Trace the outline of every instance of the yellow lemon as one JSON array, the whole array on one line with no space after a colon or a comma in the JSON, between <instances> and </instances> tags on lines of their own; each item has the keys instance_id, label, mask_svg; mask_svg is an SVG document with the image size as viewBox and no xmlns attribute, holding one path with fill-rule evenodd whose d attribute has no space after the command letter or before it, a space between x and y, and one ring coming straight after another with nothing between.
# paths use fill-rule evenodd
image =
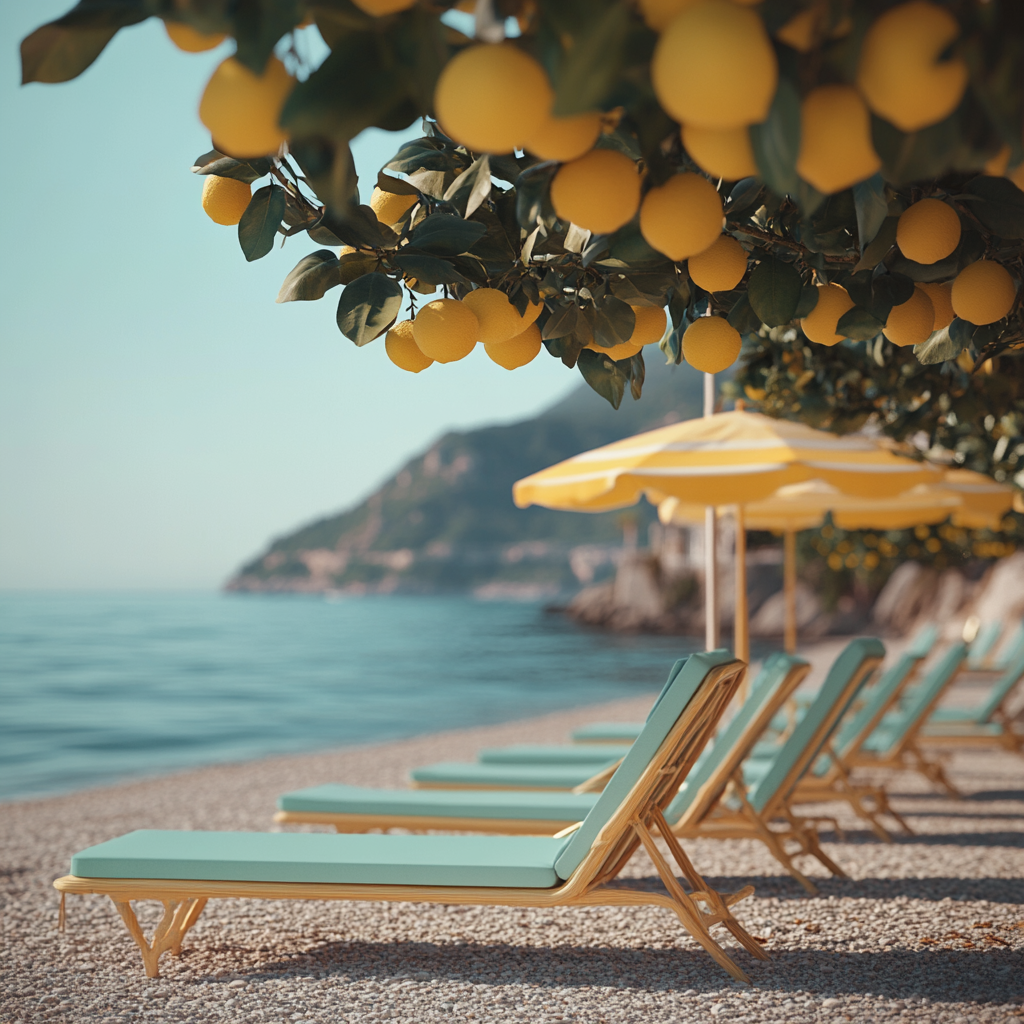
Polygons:
<instances>
[{"instance_id":1,"label":"yellow lemon","mask_svg":"<svg viewBox=\"0 0 1024 1024\"><path fill-rule=\"evenodd\" d=\"M413 321L407 320L395 324L387 333L385 339L385 348L388 356L393 363L400 368L409 372L418 373L432 364L434 360L424 354L417 345L414 337L413 326Z\"/></svg>"},{"instance_id":2,"label":"yellow lemon","mask_svg":"<svg viewBox=\"0 0 1024 1024\"><path fill-rule=\"evenodd\" d=\"M386 192L375 186L369 204L380 222L390 226L401 220L405 213L419 201L418 195L403 195Z\"/></svg>"},{"instance_id":3,"label":"yellow lemon","mask_svg":"<svg viewBox=\"0 0 1024 1024\"><path fill-rule=\"evenodd\" d=\"M723 221L723 209L720 195L709 181L697 174L684 173L673 176L663 185L652 188L644 198L640 212L640 230L647 243L674 261L678 261L699 254L713 244L722 231Z\"/></svg>"},{"instance_id":4,"label":"yellow lemon","mask_svg":"<svg viewBox=\"0 0 1024 1024\"><path fill-rule=\"evenodd\" d=\"M796 168L800 176L820 192L830 194L843 190L873 175L882 164L873 147L869 111L864 101L853 87L841 85L825 85L814 89L803 99L801 106L801 143Z\"/></svg>"},{"instance_id":5,"label":"yellow lemon","mask_svg":"<svg viewBox=\"0 0 1024 1024\"><path fill-rule=\"evenodd\" d=\"M959 243L961 235L961 224L956 212L947 204L937 199L925 198L911 205L900 217L897 223L896 241L903 255L913 261L923 264L933 264L952 254Z\"/></svg>"},{"instance_id":6,"label":"yellow lemon","mask_svg":"<svg viewBox=\"0 0 1024 1024\"><path fill-rule=\"evenodd\" d=\"M215 48L227 38L225 33L216 33L208 34L199 32L191 26L182 22L165 21L164 26L167 34L176 47L185 52L204 52Z\"/></svg>"},{"instance_id":7,"label":"yellow lemon","mask_svg":"<svg viewBox=\"0 0 1024 1024\"><path fill-rule=\"evenodd\" d=\"M836 333L838 320L855 305L845 289L839 284L817 285L818 295L817 303L809 315L801 319L801 327L806 337L813 342L828 346L834 346L843 340L843 336Z\"/></svg>"},{"instance_id":8,"label":"yellow lemon","mask_svg":"<svg viewBox=\"0 0 1024 1024\"><path fill-rule=\"evenodd\" d=\"M528 326L536 321L544 307L544 303L534 303L530 302L522 316L522 323L521 330Z\"/></svg>"},{"instance_id":9,"label":"yellow lemon","mask_svg":"<svg viewBox=\"0 0 1024 1024\"><path fill-rule=\"evenodd\" d=\"M589 112L564 118L547 115L541 123L524 141L524 148L543 160L556 160L560 162L575 160L591 150L601 131L601 114L597 112Z\"/></svg>"},{"instance_id":10,"label":"yellow lemon","mask_svg":"<svg viewBox=\"0 0 1024 1024\"><path fill-rule=\"evenodd\" d=\"M528 364L538 355L542 346L541 333L537 324L531 324L521 333L503 341L485 343L484 348L486 353L491 360L508 370L512 370Z\"/></svg>"},{"instance_id":11,"label":"yellow lemon","mask_svg":"<svg viewBox=\"0 0 1024 1024\"><path fill-rule=\"evenodd\" d=\"M550 188L550 197L557 216L598 234L612 233L632 219L639 203L640 179L636 164L622 153L608 149L594 149L582 157L563 165L554 176Z\"/></svg>"},{"instance_id":12,"label":"yellow lemon","mask_svg":"<svg viewBox=\"0 0 1024 1024\"><path fill-rule=\"evenodd\" d=\"M239 180L213 175L207 175L203 185L202 200L203 209L214 222L225 226L238 224L251 199L251 191L249 185Z\"/></svg>"},{"instance_id":13,"label":"yellow lemon","mask_svg":"<svg viewBox=\"0 0 1024 1024\"><path fill-rule=\"evenodd\" d=\"M651 28L659 32L665 29L681 11L700 0L638 0L638 4L645 23ZM732 0L742 6L753 6L762 1L760 0Z\"/></svg>"},{"instance_id":14,"label":"yellow lemon","mask_svg":"<svg viewBox=\"0 0 1024 1024\"><path fill-rule=\"evenodd\" d=\"M684 124L681 129L681 138L689 155L700 168L712 176L732 181L757 174L757 168L747 127L723 129L712 129Z\"/></svg>"},{"instance_id":15,"label":"yellow lemon","mask_svg":"<svg viewBox=\"0 0 1024 1024\"><path fill-rule=\"evenodd\" d=\"M552 105L553 95L546 73L534 59L510 43L473 45L461 51L444 66L435 88L434 107L440 126L451 138L473 151L499 154L508 153L524 145L527 138L542 124Z\"/></svg>"},{"instance_id":16,"label":"yellow lemon","mask_svg":"<svg viewBox=\"0 0 1024 1024\"><path fill-rule=\"evenodd\" d=\"M424 355L440 363L448 363L462 359L472 351L479 338L480 327L478 319L471 309L462 302L454 299L437 299L421 307L413 322L413 333L416 344Z\"/></svg>"},{"instance_id":17,"label":"yellow lemon","mask_svg":"<svg viewBox=\"0 0 1024 1024\"><path fill-rule=\"evenodd\" d=\"M667 323L666 313L663 307L649 306L632 306L635 317L635 324L633 332L629 340L630 343L642 347L646 345L659 342L664 335Z\"/></svg>"},{"instance_id":18,"label":"yellow lemon","mask_svg":"<svg viewBox=\"0 0 1024 1024\"><path fill-rule=\"evenodd\" d=\"M993 323L1005 317L1013 307L1016 297L1016 287L1008 271L999 263L987 260L979 260L963 269L952 283L951 302L957 317L977 325Z\"/></svg>"},{"instance_id":19,"label":"yellow lemon","mask_svg":"<svg viewBox=\"0 0 1024 1024\"><path fill-rule=\"evenodd\" d=\"M934 311L933 331L937 331L949 325L955 317L951 299L952 283L919 283L915 286L924 291L928 296L932 303Z\"/></svg>"},{"instance_id":20,"label":"yellow lemon","mask_svg":"<svg viewBox=\"0 0 1024 1024\"><path fill-rule=\"evenodd\" d=\"M915 288L912 296L908 301L892 308L883 327L883 335L894 344L901 347L907 347L919 344L926 340L932 332L935 319L935 312L929 296L919 288Z\"/></svg>"},{"instance_id":21,"label":"yellow lemon","mask_svg":"<svg viewBox=\"0 0 1024 1024\"><path fill-rule=\"evenodd\" d=\"M915 131L942 120L953 112L960 102L968 81L968 70L965 62L957 55L942 61L940 57L960 34L960 27L955 17L947 10L925 0L912 0L886 11L877 18L867 31L862 45L857 73L857 85L874 112L905 132Z\"/></svg>"},{"instance_id":22,"label":"yellow lemon","mask_svg":"<svg viewBox=\"0 0 1024 1024\"><path fill-rule=\"evenodd\" d=\"M1014 169L1009 171L1005 176L1014 183L1019 189L1024 190L1024 162Z\"/></svg>"},{"instance_id":23,"label":"yellow lemon","mask_svg":"<svg viewBox=\"0 0 1024 1024\"><path fill-rule=\"evenodd\" d=\"M295 82L277 57L271 55L262 75L257 76L233 57L225 59L214 72L206 86L199 107L200 120L210 130L216 149L238 158L252 158L276 152L287 137L278 123L282 107Z\"/></svg>"},{"instance_id":24,"label":"yellow lemon","mask_svg":"<svg viewBox=\"0 0 1024 1024\"><path fill-rule=\"evenodd\" d=\"M415 5L416 0L352 0L356 7L373 16L382 16L408 9Z\"/></svg>"},{"instance_id":25,"label":"yellow lemon","mask_svg":"<svg viewBox=\"0 0 1024 1024\"><path fill-rule=\"evenodd\" d=\"M778 71L775 53L759 14L727 0L699 0L683 9L659 37L651 64L651 76L656 95L663 108L680 123L715 129L733 128L759 123L766 118L776 90Z\"/></svg>"},{"instance_id":26,"label":"yellow lemon","mask_svg":"<svg viewBox=\"0 0 1024 1024\"><path fill-rule=\"evenodd\" d=\"M497 289L487 288L478 288L464 296L462 303L475 314L479 323L478 340L485 343L503 342L523 332L523 320L504 292Z\"/></svg>"},{"instance_id":27,"label":"yellow lemon","mask_svg":"<svg viewBox=\"0 0 1024 1024\"><path fill-rule=\"evenodd\" d=\"M611 347L603 347L595 343L587 344L586 348L600 353L615 361L622 361L631 358L640 352L643 346L631 340Z\"/></svg>"},{"instance_id":28,"label":"yellow lemon","mask_svg":"<svg viewBox=\"0 0 1024 1024\"><path fill-rule=\"evenodd\" d=\"M709 292L726 291L733 289L740 283L747 269L747 252L734 237L722 233L709 248L689 258L688 269L691 280L701 288Z\"/></svg>"},{"instance_id":29,"label":"yellow lemon","mask_svg":"<svg viewBox=\"0 0 1024 1024\"><path fill-rule=\"evenodd\" d=\"M1004 143L1001 149L987 160L983 166L983 170L986 175L995 176L1001 176L1005 175L1008 168L1010 153L1010 147Z\"/></svg>"},{"instance_id":30,"label":"yellow lemon","mask_svg":"<svg viewBox=\"0 0 1024 1024\"><path fill-rule=\"evenodd\" d=\"M716 316L700 317L687 328L683 335L682 344L682 353L685 360L696 369L708 373L719 373L734 364L739 355L742 343L740 333L723 318Z\"/></svg>"}]
</instances>

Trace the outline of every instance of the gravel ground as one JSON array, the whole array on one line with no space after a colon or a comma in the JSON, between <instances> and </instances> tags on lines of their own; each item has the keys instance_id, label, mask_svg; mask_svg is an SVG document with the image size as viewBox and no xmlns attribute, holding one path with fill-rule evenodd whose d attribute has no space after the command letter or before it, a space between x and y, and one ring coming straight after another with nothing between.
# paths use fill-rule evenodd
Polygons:
<instances>
[{"instance_id":1,"label":"gravel ground","mask_svg":"<svg viewBox=\"0 0 1024 1024\"><path fill-rule=\"evenodd\" d=\"M179 960L164 955L161 979L146 980L137 951L107 898L69 897L67 933L56 932L57 895L51 886L75 850L137 827L266 830L278 792L330 780L385 786L402 785L409 767L447 758L471 758L480 746L519 741L561 741L574 725L608 717L643 718L650 701L645 697L493 727L459 731L370 747L212 768L57 798L1 805L0 872L3 876L0 1022L116 1022L141 1020L288 1024L390 1020L641 1022L719 1019L731 1021L1024 1021L1024 762L1005 753L958 753L949 769L968 797L961 802L939 797L913 775L895 779L893 805L908 818L917 835L882 845L840 810L846 841L825 832L825 849L852 877L830 880L812 863L806 868L821 884L821 896L809 899L758 843L693 840L686 845L698 869L721 891L752 881L757 894L737 907L737 917L766 944L772 960L759 963L740 950L735 957L754 980L752 988L735 984L682 932L675 916L659 908L539 910L330 903L216 902L207 907ZM658 886L652 864L641 851L627 867L634 884ZM144 903L139 913L148 932L159 906ZM817 665L826 664L836 643L812 651Z\"/></svg>"}]
</instances>

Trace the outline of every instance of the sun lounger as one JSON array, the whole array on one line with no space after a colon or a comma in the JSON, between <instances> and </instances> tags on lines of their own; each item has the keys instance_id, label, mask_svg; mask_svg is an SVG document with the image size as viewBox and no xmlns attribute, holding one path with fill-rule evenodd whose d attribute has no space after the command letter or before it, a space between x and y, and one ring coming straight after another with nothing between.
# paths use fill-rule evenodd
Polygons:
<instances>
[{"instance_id":1,"label":"sun lounger","mask_svg":"<svg viewBox=\"0 0 1024 1024\"><path fill-rule=\"evenodd\" d=\"M601 722L590 724L575 730L571 733L572 742L581 744L594 743L620 743L627 744L632 742L639 733L643 726L642 722Z\"/></svg>"},{"instance_id":2,"label":"sun lounger","mask_svg":"<svg viewBox=\"0 0 1024 1024\"><path fill-rule=\"evenodd\" d=\"M818 891L812 882L796 868L792 858L801 854L811 854L833 874L843 876L842 870L821 849L813 821L796 816L788 802L807 769L814 763L853 700L884 657L884 645L874 637L852 640L836 660L816 696L793 731L769 760L746 761L733 772L729 793L709 791L687 809L674 829L682 837L747 838L761 840L791 875L811 893ZM798 851L791 853L785 844L796 840Z\"/></svg>"},{"instance_id":3,"label":"sun lounger","mask_svg":"<svg viewBox=\"0 0 1024 1024\"><path fill-rule=\"evenodd\" d=\"M373 829L401 828L416 830L480 831L513 834L548 834L585 818L599 798L596 792L579 793L496 790L388 790L333 784L327 784L281 795L275 820L285 823L312 823L333 825L339 832L358 832ZM722 789L776 710L805 676L810 666L799 659L779 654L767 658L752 686L750 696L700 759L664 813L669 823L674 824L702 787L718 778Z\"/></svg>"},{"instance_id":4,"label":"sun lounger","mask_svg":"<svg viewBox=\"0 0 1024 1024\"><path fill-rule=\"evenodd\" d=\"M724 651L693 655L658 702L645 727L587 816L570 834L551 836L333 835L324 834L139 831L81 851L72 857L72 873L53 883L63 896L72 892L110 895L140 950L148 976L157 977L162 952L176 951L210 898L319 899L549 907L553 906L654 905L672 909L690 934L734 979L750 980L710 933L711 926L722 923L754 957L768 958L735 919L729 907L752 892L752 886L726 896L711 890L693 867L662 815L713 733L741 681L744 666ZM648 852L665 887L664 893L610 885L640 845ZM164 904L164 915L151 940L144 938L130 900L155 899ZM661 835L691 891L678 880L652 835Z\"/></svg>"},{"instance_id":5,"label":"sun lounger","mask_svg":"<svg viewBox=\"0 0 1024 1024\"><path fill-rule=\"evenodd\" d=\"M1019 754L1024 753L1024 734L1016 731L1006 706L1011 696L1024 677L1024 651L1022 651L993 685L986 701L973 708L936 708L918 732L917 741L927 747L1000 747Z\"/></svg>"},{"instance_id":6,"label":"sun lounger","mask_svg":"<svg viewBox=\"0 0 1024 1024\"><path fill-rule=\"evenodd\" d=\"M971 648L966 665L969 670L973 671L987 669L998 640L1003 630L1003 623L998 620L992 620L981 625L971 644Z\"/></svg>"},{"instance_id":7,"label":"sun lounger","mask_svg":"<svg viewBox=\"0 0 1024 1024\"><path fill-rule=\"evenodd\" d=\"M523 765L582 765L602 767L621 758L629 745L619 744L519 744L497 748L484 748L478 754L478 762L482 764Z\"/></svg>"},{"instance_id":8,"label":"sun lounger","mask_svg":"<svg viewBox=\"0 0 1024 1024\"><path fill-rule=\"evenodd\" d=\"M905 694L899 709L886 714L857 750L846 757L845 762L850 768L858 766L917 771L952 795L960 795L946 776L941 764L937 760L926 757L919 746L920 731L944 692L963 668L967 654L967 645L961 642L952 645L926 674L921 683Z\"/></svg>"}]
</instances>

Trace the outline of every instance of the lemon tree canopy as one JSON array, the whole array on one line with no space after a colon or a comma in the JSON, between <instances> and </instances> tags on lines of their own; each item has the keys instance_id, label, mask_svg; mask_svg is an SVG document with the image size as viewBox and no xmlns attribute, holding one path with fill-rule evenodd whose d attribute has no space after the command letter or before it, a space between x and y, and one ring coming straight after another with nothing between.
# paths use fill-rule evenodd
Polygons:
<instances>
[{"instance_id":1,"label":"lemon tree canopy","mask_svg":"<svg viewBox=\"0 0 1024 1024\"><path fill-rule=\"evenodd\" d=\"M840 437L799 424L739 410L686 421L631 437L581 454L516 482L512 493L518 507L536 504L551 508L599 512L635 504L643 495L656 504L671 496L695 506L746 504L767 498L784 486L818 478L843 494L862 496L893 496L923 483L937 483L941 478L941 469L895 453L864 436Z\"/></svg>"}]
</instances>

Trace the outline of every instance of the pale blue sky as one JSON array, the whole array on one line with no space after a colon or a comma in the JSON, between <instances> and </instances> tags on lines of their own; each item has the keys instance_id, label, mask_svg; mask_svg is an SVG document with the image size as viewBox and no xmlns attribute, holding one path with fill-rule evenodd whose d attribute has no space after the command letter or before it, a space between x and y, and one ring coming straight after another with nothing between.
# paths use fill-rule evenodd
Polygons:
<instances>
[{"instance_id":1,"label":"pale blue sky","mask_svg":"<svg viewBox=\"0 0 1024 1024\"><path fill-rule=\"evenodd\" d=\"M0 298L4 327L0 344L0 587L213 587L275 534L353 502L445 429L529 416L578 383L579 377L546 356L512 374L490 363L481 349L462 362L410 375L390 365L381 342L359 351L337 331L333 320L338 291L318 303L274 304L279 282L304 253L317 247L301 236L256 264L245 264L234 229L215 226L200 210L201 181L187 168L210 144L195 112L204 82L224 52L186 55L173 48L156 20L122 31L88 72L70 84L19 86L17 45L26 32L70 7L72 1L24 0L0 5L0 125L7 155ZM377 132L356 144L357 165L368 182L397 146L394 139Z\"/></svg>"}]
</instances>

